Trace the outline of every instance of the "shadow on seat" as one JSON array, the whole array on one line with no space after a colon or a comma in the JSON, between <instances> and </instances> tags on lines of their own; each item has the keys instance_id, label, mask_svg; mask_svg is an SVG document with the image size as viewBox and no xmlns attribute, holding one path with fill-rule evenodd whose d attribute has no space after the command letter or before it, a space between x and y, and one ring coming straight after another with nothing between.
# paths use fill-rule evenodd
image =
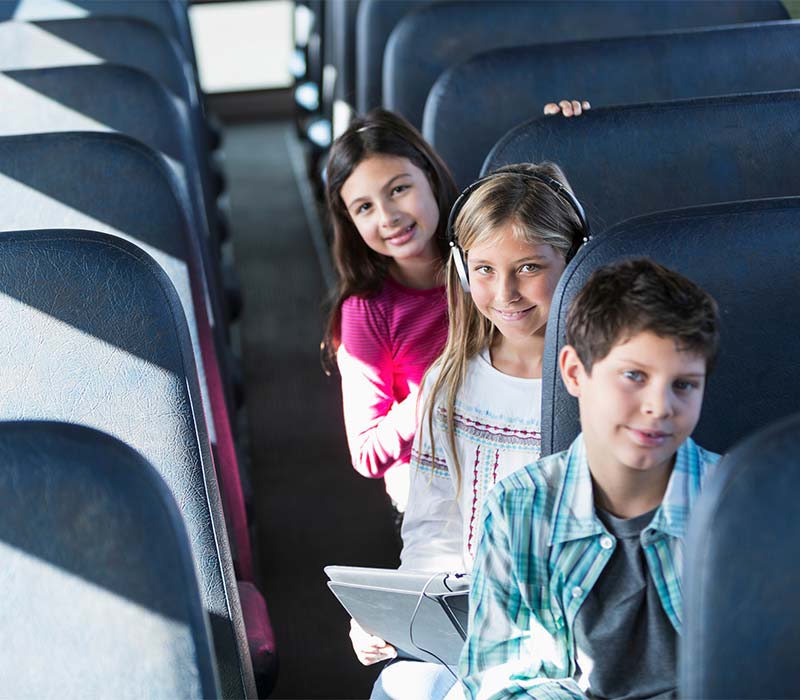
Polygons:
<instances>
[{"instance_id":1,"label":"shadow on seat","mask_svg":"<svg viewBox=\"0 0 800 700\"><path fill-rule=\"evenodd\" d=\"M3 696L11 697L218 698L219 694L207 618L202 603L187 531L172 495L155 469L139 453L112 437L84 427L64 423L22 422L0 424L0 556L4 611L0 618L0 635L8 642L0 659Z\"/></svg>"}]
</instances>

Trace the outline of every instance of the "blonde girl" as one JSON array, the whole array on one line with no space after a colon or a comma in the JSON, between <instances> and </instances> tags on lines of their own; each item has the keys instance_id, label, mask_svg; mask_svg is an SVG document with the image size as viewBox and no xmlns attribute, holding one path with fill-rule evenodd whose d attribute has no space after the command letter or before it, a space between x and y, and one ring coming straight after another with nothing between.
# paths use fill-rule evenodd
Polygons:
<instances>
[{"instance_id":1,"label":"blonde girl","mask_svg":"<svg viewBox=\"0 0 800 700\"><path fill-rule=\"evenodd\" d=\"M411 488L403 529L402 569L432 572L470 571L481 530L483 498L498 480L540 457L541 374L545 332L552 294L567 263L587 234L583 212L560 169L552 163L509 165L467 189L454 207L455 220L450 235L455 252L446 272L450 330L444 352L424 378L421 420L411 459ZM439 700L458 696L454 677L445 667L417 661L397 661L384 668L371 697L398 700L414 697ZM416 695L410 695L401 688L414 686ZM458 270L462 265L465 273L463 282Z\"/></svg>"}]
</instances>

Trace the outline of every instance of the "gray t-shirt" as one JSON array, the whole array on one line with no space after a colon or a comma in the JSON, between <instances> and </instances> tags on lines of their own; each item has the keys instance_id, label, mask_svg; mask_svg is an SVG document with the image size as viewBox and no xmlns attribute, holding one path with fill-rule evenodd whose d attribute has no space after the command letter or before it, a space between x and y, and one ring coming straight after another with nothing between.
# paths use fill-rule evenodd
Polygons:
<instances>
[{"instance_id":1,"label":"gray t-shirt","mask_svg":"<svg viewBox=\"0 0 800 700\"><path fill-rule=\"evenodd\" d=\"M588 698L623 700L676 698L676 633L664 610L648 568L640 540L640 533L652 520L655 510L630 519L622 519L596 508L597 515L617 541L616 549L597 582L590 592L577 614L574 625L577 664L583 677L588 675Z\"/></svg>"}]
</instances>

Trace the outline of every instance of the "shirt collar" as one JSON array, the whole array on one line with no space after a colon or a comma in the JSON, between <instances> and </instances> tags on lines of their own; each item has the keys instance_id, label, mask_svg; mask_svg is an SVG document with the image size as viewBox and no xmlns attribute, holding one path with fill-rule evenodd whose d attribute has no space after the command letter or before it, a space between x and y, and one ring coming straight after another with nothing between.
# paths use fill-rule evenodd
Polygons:
<instances>
[{"instance_id":1,"label":"shirt collar","mask_svg":"<svg viewBox=\"0 0 800 700\"><path fill-rule=\"evenodd\" d=\"M605 529L595 514L592 483L583 438L581 433L563 455L565 462L561 484L556 499L551 522L550 546L603 533ZM700 488L700 450L690 437L677 450L675 464L662 502L648 527L674 537L684 538L688 514Z\"/></svg>"}]
</instances>

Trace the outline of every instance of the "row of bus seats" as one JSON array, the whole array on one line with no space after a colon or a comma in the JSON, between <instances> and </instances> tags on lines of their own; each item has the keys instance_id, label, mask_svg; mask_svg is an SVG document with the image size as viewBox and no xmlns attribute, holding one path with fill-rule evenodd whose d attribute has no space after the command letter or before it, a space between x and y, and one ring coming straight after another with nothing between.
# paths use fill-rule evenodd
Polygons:
<instances>
[{"instance_id":1,"label":"row of bus seats","mask_svg":"<svg viewBox=\"0 0 800 700\"><path fill-rule=\"evenodd\" d=\"M543 369L542 450L545 455L566 448L579 430L576 401L560 386L557 364L568 304L595 268L622 257L646 254L696 280L719 301L722 320L722 353L706 392L705 410L695 434L702 445L724 453L754 431L764 430L734 452L705 501L689 542L685 642L681 660L681 686L684 697L794 697L800 694L787 653L800 634L791 616L795 570L782 545L797 526L783 515L793 510L786 499L798 481L791 468L800 438L799 419L781 420L797 411L798 382L794 369L800 341L790 330L800 321L797 305L800 213L800 154L796 116L800 102L800 75L796 47L800 25L789 20L784 6L776 2L472 2L450 1L382 4L376 0L358 2L354 49L356 106L360 112L379 105L397 111L419 127L452 168L460 187L503 164L552 160L562 166L588 214L594 236L570 264L556 291L548 326ZM590 100L594 108L576 120L543 118L543 104L564 96ZM776 482L766 485L773 468L782 472ZM764 572L745 582L745 571ZM738 658L734 673L726 660Z\"/></svg>"},{"instance_id":2,"label":"row of bus seats","mask_svg":"<svg viewBox=\"0 0 800 700\"><path fill-rule=\"evenodd\" d=\"M305 73L299 74L295 102L304 104L303 96L314 95L312 116L301 131L310 145L310 175L317 181L323 153L334 137L346 127L347 117L354 109L361 113L379 105L400 113L420 129L428 93L442 72L486 51L504 47L528 46L644 34L650 32L786 19L788 14L780 2L743 0L713 3L690 0L614 0L598 3L587 0L567 2L496 0L394 0L390 4L379 0L310 0L298 4L305 19L295 27L311 27L309 45L317 48L306 52ZM546 101L576 94L557 93L547 96Z\"/></svg>"},{"instance_id":3,"label":"row of bus seats","mask_svg":"<svg viewBox=\"0 0 800 700\"><path fill-rule=\"evenodd\" d=\"M218 142L204 115L188 25L187 7L182 0L139 2L79 0L70 4L82 17L49 16L56 3L0 2L0 101L15 108L0 112L0 198L7 204L0 215L4 336L0 367L6 390L2 420L30 419L78 423L117 437L143 455L163 477L183 515L212 635L222 697L265 697L274 682L276 669L274 639L264 598L256 587L244 486L233 426L239 398L228 324L235 318L235 295L221 261L225 224L216 202L225 182L213 174L212 149Z\"/></svg>"}]
</instances>

